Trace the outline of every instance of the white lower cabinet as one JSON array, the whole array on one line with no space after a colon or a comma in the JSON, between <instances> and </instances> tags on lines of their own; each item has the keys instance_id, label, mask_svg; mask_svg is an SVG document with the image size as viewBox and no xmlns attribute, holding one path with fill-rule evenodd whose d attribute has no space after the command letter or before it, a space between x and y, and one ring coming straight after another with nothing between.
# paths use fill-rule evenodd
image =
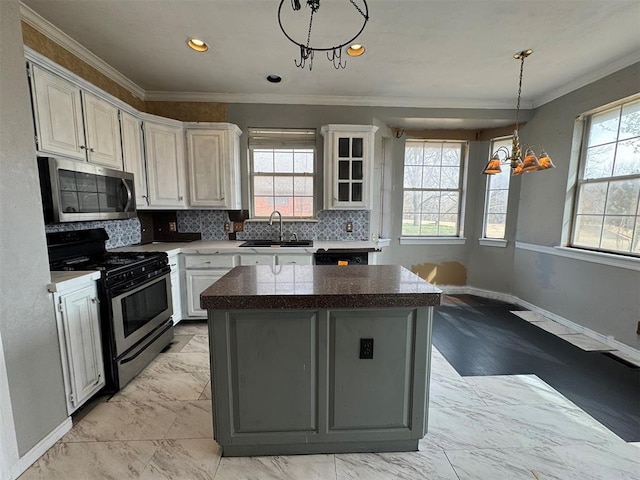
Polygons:
<instances>
[{"instance_id":1,"label":"white lower cabinet","mask_svg":"<svg viewBox=\"0 0 640 480\"><path fill-rule=\"evenodd\" d=\"M87 286L77 286L73 289L54 291L54 300L58 333L60 344L68 414L71 414L87 401L105 385L104 367L101 340L97 291L95 282L91 281Z\"/></svg>"},{"instance_id":2,"label":"white lower cabinet","mask_svg":"<svg viewBox=\"0 0 640 480\"><path fill-rule=\"evenodd\" d=\"M168 256L168 260L171 270L171 285L172 293L173 315L173 324L176 325L183 318L182 309L181 287L179 263L179 254L176 254Z\"/></svg>"},{"instance_id":3,"label":"white lower cabinet","mask_svg":"<svg viewBox=\"0 0 640 480\"><path fill-rule=\"evenodd\" d=\"M187 318L207 318L207 311L200 308L200 295L203 291L220 278L231 270L235 266L239 264L238 255L228 254L221 254L217 252L209 254L185 254L184 258L186 293L186 305L185 312Z\"/></svg>"}]
</instances>

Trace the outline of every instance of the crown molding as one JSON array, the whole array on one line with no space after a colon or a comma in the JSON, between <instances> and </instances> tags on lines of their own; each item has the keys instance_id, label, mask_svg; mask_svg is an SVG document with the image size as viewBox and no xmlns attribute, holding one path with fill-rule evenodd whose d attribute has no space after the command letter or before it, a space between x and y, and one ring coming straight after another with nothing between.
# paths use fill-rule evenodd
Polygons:
<instances>
[{"instance_id":1,"label":"crown molding","mask_svg":"<svg viewBox=\"0 0 640 480\"><path fill-rule=\"evenodd\" d=\"M20 2L20 11L22 20L47 37L79 58L83 61L126 89L139 98L145 100L146 91L129 79L65 33L25 5Z\"/></svg>"},{"instance_id":2,"label":"crown molding","mask_svg":"<svg viewBox=\"0 0 640 480\"><path fill-rule=\"evenodd\" d=\"M274 94L245 94L223 93L147 91L145 101L204 102L270 104L284 104L330 106L396 107L407 108L449 108L472 109L513 109L513 101L486 101L475 99L451 98L447 99L439 98L380 97L376 96L341 96ZM522 109L531 108L531 103L523 101Z\"/></svg>"},{"instance_id":3,"label":"crown molding","mask_svg":"<svg viewBox=\"0 0 640 480\"><path fill-rule=\"evenodd\" d=\"M640 61L640 53L636 52L631 53L615 60L599 68L573 80L565 84L561 87L546 94L534 100L532 107L537 108L558 98L605 77L631 65Z\"/></svg>"}]
</instances>

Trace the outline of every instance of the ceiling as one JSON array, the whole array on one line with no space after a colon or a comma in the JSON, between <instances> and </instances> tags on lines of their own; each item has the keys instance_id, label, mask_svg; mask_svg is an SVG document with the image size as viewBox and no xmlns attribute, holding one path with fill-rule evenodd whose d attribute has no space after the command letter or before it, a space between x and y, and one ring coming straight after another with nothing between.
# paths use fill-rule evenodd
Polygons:
<instances>
[{"instance_id":1,"label":"ceiling","mask_svg":"<svg viewBox=\"0 0 640 480\"><path fill-rule=\"evenodd\" d=\"M367 0L370 19L358 41L366 46L366 53L360 58L347 57L347 69L336 70L321 53L316 54L312 71L296 68L294 61L300 49L288 40L279 29L277 15L279 0L25 0L24 4L94 54L140 88L147 100L221 101L232 103L281 103L446 108L514 109L520 63L511 56L516 52L530 47L535 53L526 60L522 96L524 108L536 106L640 60L640 0ZM322 0L314 25L315 38L329 44L353 35L360 26L348 12L349 0ZM291 0L284 0L287 25L307 31L309 9L304 3L301 12L291 13ZM405 126L415 128L425 124L419 113L405 112L392 116ZM193 36L205 39L211 48L204 54L187 49L186 39ZM282 76L282 83L272 84L265 80L270 73ZM450 125L458 125L455 119L449 119Z\"/></svg>"}]
</instances>

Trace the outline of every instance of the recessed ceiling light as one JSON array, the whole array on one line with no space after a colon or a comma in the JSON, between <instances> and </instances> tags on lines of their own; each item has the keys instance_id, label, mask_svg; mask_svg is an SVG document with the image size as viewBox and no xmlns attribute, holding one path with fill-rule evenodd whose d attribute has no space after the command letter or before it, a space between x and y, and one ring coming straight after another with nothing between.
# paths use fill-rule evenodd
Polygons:
<instances>
[{"instance_id":1,"label":"recessed ceiling light","mask_svg":"<svg viewBox=\"0 0 640 480\"><path fill-rule=\"evenodd\" d=\"M363 45L359 44L353 44L347 49L347 53L349 56L356 57L363 55L365 51L365 47Z\"/></svg>"},{"instance_id":2,"label":"recessed ceiling light","mask_svg":"<svg viewBox=\"0 0 640 480\"><path fill-rule=\"evenodd\" d=\"M192 38L188 39L187 44L192 50L199 52L206 52L209 48L207 44L202 40L195 38Z\"/></svg>"},{"instance_id":3,"label":"recessed ceiling light","mask_svg":"<svg viewBox=\"0 0 640 480\"><path fill-rule=\"evenodd\" d=\"M266 77L269 82L272 83L280 83L282 79L279 75L271 74Z\"/></svg>"}]
</instances>

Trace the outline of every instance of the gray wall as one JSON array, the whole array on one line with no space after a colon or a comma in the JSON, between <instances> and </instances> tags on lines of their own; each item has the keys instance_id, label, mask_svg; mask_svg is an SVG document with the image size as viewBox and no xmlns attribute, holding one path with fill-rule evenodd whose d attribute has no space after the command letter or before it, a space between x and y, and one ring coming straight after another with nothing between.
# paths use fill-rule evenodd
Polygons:
<instances>
[{"instance_id":1,"label":"gray wall","mask_svg":"<svg viewBox=\"0 0 640 480\"><path fill-rule=\"evenodd\" d=\"M635 333L640 319L640 272L520 249L516 248L512 279L513 293L519 297L565 318L636 348L640 348L640 337ZM517 240L535 245L550 246L560 245L563 237L563 224L571 217L565 214L564 206L575 171L576 153L572 146L575 119L580 114L640 92L640 62L568 94L537 109L533 118L522 131L521 137L532 143L542 144L552 156L556 170L523 176L517 228Z\"/></svg>"},{"instance_id":2,"label":"gray wall","mask_svg":"<svg viewBox=\"0 0 640 480\"><path fill-rule=\"evenodd\" d=\"M52 301L45 288L50 279L35 156L34 134L30 110L18 0L0 0L0 127L0 218L2 225L0 232L0 323L19 451L21 456L67 418L64 397L62 370Z\"/></svg>"}]
</instances>

